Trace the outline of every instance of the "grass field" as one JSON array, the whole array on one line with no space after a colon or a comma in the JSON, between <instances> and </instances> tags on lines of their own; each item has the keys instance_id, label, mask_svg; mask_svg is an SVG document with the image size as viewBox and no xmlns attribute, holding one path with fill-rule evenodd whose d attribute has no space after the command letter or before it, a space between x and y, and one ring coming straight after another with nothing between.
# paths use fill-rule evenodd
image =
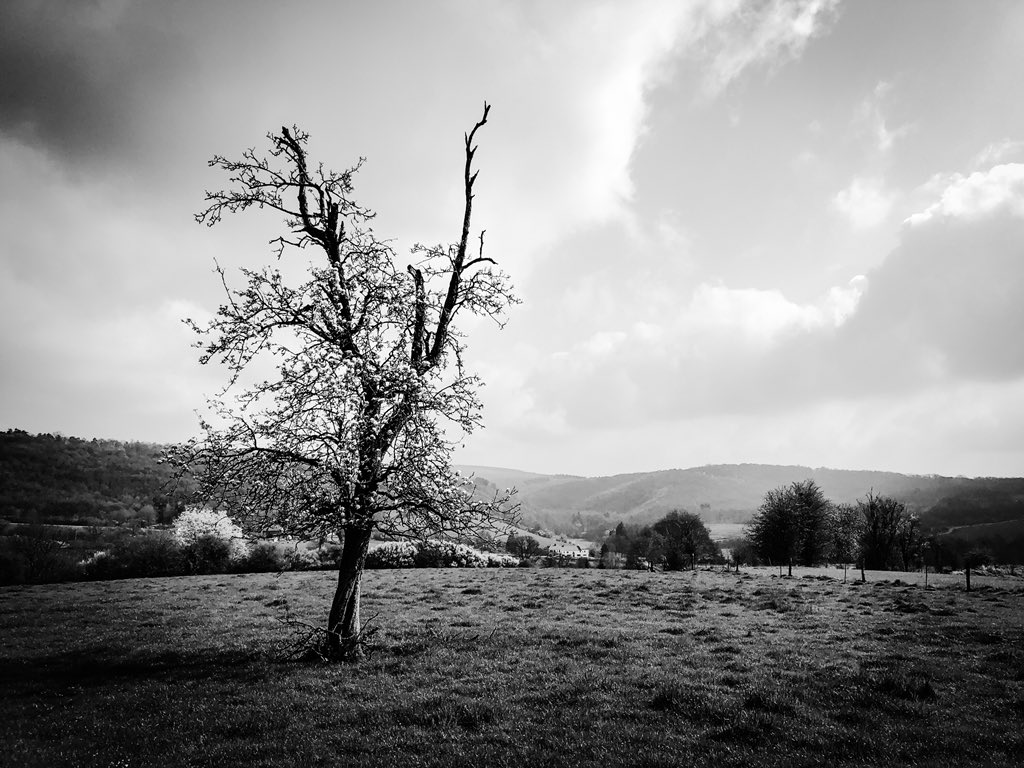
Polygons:
<instances>
[{"instance_id":1,"label":"grass field","mask_svg":"<svg viewBox=\"0 0 1024 768\"><path fill-rule=\"evenodd\" d=\"M770 571L654 573L565 569L368 571L363 614L378 628L371 657L355 667L275 661L290 634L278 620L285 612L319 622L334 582L325 572L156 579L0 589L3 764L9 766L329 766L850 765L990 766L1024 764L1024 594L1015 580L983 582L969 595L953 580L935 589L885 580L846 584L815 572L788 579Z\"/></svg>"}]
</instances>

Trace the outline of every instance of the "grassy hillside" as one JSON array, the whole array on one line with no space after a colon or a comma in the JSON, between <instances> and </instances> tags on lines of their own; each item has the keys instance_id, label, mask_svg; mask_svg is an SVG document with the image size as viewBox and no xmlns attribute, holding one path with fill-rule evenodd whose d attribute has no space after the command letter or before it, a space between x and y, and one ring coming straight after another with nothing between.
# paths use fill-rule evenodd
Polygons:
<instances>
[{"instance_id":1,"label":"grassy hillside","mask_svg":"<svg viewBox=\"0 0 1024 768\"><path fill-rule=\"evenodd\" d=\"M1007 766L1024 763L1024 594L997 580L968 595L953 582L931 589L890 581L845 584L817 573L789 580L758 569L740 573L655 573L566 569L452 570L367 572L363 610L378 630L370 660L357 666L321 666L274 660L292 636L278 620L288 612L313 622L322 618L333 583L330 573L218 576L0 589L0 614L6 639L0 650L0 733L7 767L24 766L472 766L709 765L722 766L862 765Z\"/></svg>"}]
</instances>

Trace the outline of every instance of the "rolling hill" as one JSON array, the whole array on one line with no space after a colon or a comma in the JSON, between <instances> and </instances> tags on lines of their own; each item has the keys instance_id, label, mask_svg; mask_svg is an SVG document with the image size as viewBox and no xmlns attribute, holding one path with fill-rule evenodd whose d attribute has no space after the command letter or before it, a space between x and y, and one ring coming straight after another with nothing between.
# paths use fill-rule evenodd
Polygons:
<instances>
[{"instance_id":1,"label":"rolling hill","mask_svg":"<svg viewBox=\"0 0 1024 768\"><path fill-rule=\"evenodd\" d=\"M706 523L746 522L753 515L768 490L807 478L815 480L828 498L837 503L852 503L872 491L900 499L930 527L941 528L1024 519L1024 478L954 478L932 475L906 475L892 472L839 470L799 466L742 464L718 465L591 478L519 472L503 468L463 467L479 478L503 487L516 486L526 522L538 524L566 534L589 535L598 529L612 527L618 522L649 523L675 508L699 513Z\"/></svg>"},{"instance_id":2,"label":"rolling hill","mask_svg":"<svg viewBox=\"0 0 1024 768\"><path fill-rule=\"evenodd\" d=\"M485 466L460 466L462 473L473 475L478 484L517 488L525 525L569 536L591 539L620 522L651 523L675 508L696 512L709 524L747 522L768 490L800 480L814 479L833 502L852 502L872 491L902 499L928 528L940 531L1011 521L1024 521L1024 478L958 478L775 465L741 464L708 466L599 477L556 475ZM168 489L169 469L157 461L163 449L158 445L46 435L31 435L21 430L0 431L0 518L23 522L94 523L134 519L163 523L180 505L182 488Z\"/></svg>"}]
</instances>

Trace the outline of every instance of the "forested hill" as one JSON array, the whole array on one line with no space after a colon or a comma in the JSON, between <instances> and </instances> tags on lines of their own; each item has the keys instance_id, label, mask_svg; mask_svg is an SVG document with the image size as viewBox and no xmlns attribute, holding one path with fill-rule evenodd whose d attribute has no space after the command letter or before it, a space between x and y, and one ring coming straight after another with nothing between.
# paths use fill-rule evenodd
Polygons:
<instances>
[{"instance_id":1,"label":"forested hill","mask_svg":"<svg viewBox=\"0 0 1024 768\"><path fill-rule=\"evenodd\" d=\"M745 522L757 508L768 490L809 478L816 481L831 501L851 504L871 491L900 499L930 527L941 528L1024 519L1024 478L981 478L975 479L912 475L875 471L854 471L792 466L741 464L717 465L591 478L537 474L487 467L465 467L479 478L490 480L500 487L516 485L526 520L564 533L581 533L614 526L618 521L650 523L675 508L699 513L706 523Z\"/></svg>"},{"instance_id":2,"label":"forested hill","mask_svg":"<svg viewBox=\"0 0 1024 768\"><path fill-rule=\"evenodd\" d=\"M50 435L31 435L21 430L9 430L0 434L0 518L18 522L98 524L136 519L149 523L169 520L182 499L168 484L171 474L169 468L157 462L164 447L153 444L76 438Z\"/></svg>"},{"instance_id":3,"label":"forested hill","mask_svg":"<svg viewBox=\"0 0 1024 768\"><path fill-rule=\"evenodd\" d=\"M591 478L542 474L490 467L460 467L481 483L517 488L526 521L568 534L591 534L621 522L652 522L674 509L696 512L708 523L747 521L768 490L809 478L814 479L833 502L852 502L871 491L900 498L930 527L939 529L1024 519L1024 479L968 478L905 475L888 472L850 471L791 466L741 464L708 466ZM0 433L0 518L12 521L91 524L137 520L150 523L168 521L184 501L184 490L168 484L171 470L157 461L164 447L156 444L83 439L10 430Z\"/></svg>"}]
</instances>

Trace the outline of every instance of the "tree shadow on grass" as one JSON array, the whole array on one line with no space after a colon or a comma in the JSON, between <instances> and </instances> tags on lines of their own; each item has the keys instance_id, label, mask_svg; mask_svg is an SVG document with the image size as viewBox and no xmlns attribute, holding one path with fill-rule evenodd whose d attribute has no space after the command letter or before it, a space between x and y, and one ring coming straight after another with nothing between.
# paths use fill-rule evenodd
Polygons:
<instances>
[{"instance_id":1,"label":"tree shadow on grass","mask_svg":"<svg viewBox=\"0 0 1024 768\"><path fill-rule=\"evenodd\" d=\"M251 682L264 679L269 661L263 653L236 649L201 649L192 651L112 649L108 647L92 647L61 654L35 657L0 657L0 679L4 680L12 693L27 693L86 687L95 687L127 681L198 682Z\"/></svg>"}]
</instances>

